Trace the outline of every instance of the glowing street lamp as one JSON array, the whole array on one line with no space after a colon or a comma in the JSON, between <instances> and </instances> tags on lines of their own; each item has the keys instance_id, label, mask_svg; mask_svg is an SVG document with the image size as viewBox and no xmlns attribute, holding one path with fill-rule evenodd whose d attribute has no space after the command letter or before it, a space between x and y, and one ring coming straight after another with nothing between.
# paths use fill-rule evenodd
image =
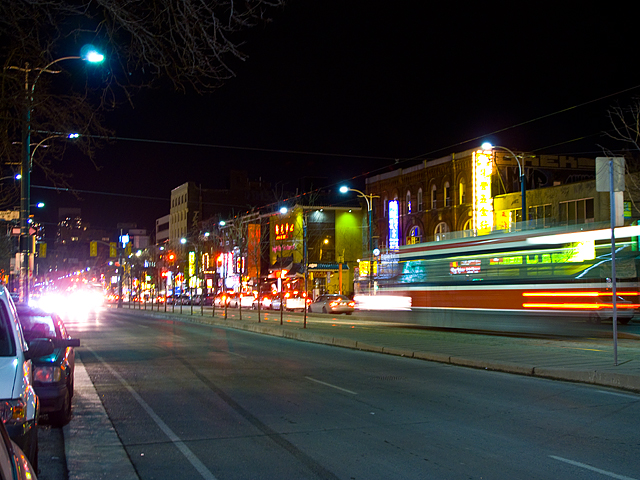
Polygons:
<instances>
[{"instance_id":1,"label":"glowing street lamp","mask_svg":"<svg viewBox=\"0 0 640 480\"><path fill-rule=\"evenodd\" d=\"M363 197L366 201L368 213L369 232L368 245L368 250L367 254L369 258L369 289L371 289L371 281L373 272L372 243L372 208L373 198L379 198L379 195L368 194L356 189L345 186L341 186L339 189L340 193L345 194L351 191L356 192L359 197Z\"/></svg>"},{"instance_id":2,"label":"glowing street lamp","mask_svg":"<svg viewBox=\"0 0 640 480\"><path fill-rule=\"evenodd\" d=\"M25 76L25 113L22 131L22 151L21 178L21 207L20 230L20 251L22 255L22 260L20 272L20 284L21 288L20 297L21 301L28 303L29 297L29 256L30 252L29 243L29 228L28 221L30 213L30 176L32 156L31 147L31 116L33 108L33 98L36 85L42 73L60 73L60 70L49 70L53 65L64 60L80 59L92 63L98 63L104 61L104 55L98 53L92 45L85 45L81 50L81 56L70 56L59 58L49 63L43 68L31 68L28 62L24 67L9 66L8 69L24 72ZM30 84L30 75L34 71L38 73ZM41 141L36 147L42 145Z\"/></svg>"}]
</instances>

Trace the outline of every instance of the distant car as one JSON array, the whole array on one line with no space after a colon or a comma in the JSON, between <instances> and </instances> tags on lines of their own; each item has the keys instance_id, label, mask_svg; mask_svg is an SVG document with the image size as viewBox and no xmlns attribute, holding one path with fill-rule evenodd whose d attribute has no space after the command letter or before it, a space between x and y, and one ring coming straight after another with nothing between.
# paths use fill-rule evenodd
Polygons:
<instances>
[{"instance_id":1,"label":"distant car","mask_svg":"<svg viewBox=\"0 0 640 480\"><path fill-rule=\"evenodd\" d=\"M24 453L20 448L9 436L3 422L0 422L0 478L3 480L37 480L35 470Z\"/></svg>"},{"instance_id":2,"label":"distant car","mask_svg":"<svg viewBox=\"0 0 640 480\"><path fill-rule=\"evenodd\" d=\"M242 308L252 308L253 303L255 296L252 294L247 294L239 297L239 303Z\"/></svg>"},{"instance_id":3,"label":"distant car","mask_svg":"<svg viewBox=\"0 0 640 480\"><path fill-rule=\"evenodd\" d=\"M221 293L216 296L214 301L216 306L222 307L227 306L231 308L237 308L238 303L238 299L237 294L233 293Z\"/></svg>"},{"instance_id":4,"label":"distant car","mask_svg":"<svg viewBox=\"0 0 640 480\"><path fill-rule=\"evenodd\" d=\"M206 306L210 306L213 305L214 300L215 296L212 294L208 294L204 296L202 300L202 304Z\"/></svg>"},{"instance_id":5,"label":"distant car","mask_svg":"<svg viewBox=\"0 0 640 480\"><path fill-rule=\"evenodd\" d=\"M257 311L258 307L258 303L260 302L260 310L268 310L272 308L273 295L269 294L263 294L254 298L252 302L252 308Z\"/></svg>"},{"instance_id":6,"label":"distant car","mask_svg":"<svg viewBox=\"0 0 640 480\"><path fill-rule=\"evenodd\" d=\"M634 303L620 296L617 296L617 303L616 314L618 323L624 325L628 324L637 312L637 310L629 307ZM593 311L589 314L588 321L590 323L600 324L603 321L612 321L613 317L613 308L604 308L602 309ZM612 296L607 297L602 297L602 299L612 304Z\"/></svg>"},{"instance_id":7,"label":"distant car","mask_svg":"<svg viewBox=\"0 0 640 480\"><path fill-rule=\"evenodd\" d=\"M32 358L33 372L33 384L40 401L40 413L47 413L52 425L61 426L69 422L71 415L71 408L74 386L75 352L73 347L80 345L79 340L70 337L62 320L57 314L23 305L17 305L17 313L27 342L40 338L50 339L54 346L53 352L49 355L36 358Z\"/></svg>"},{"instance_id":8,"label":"distant car","mask_svg":"<svg viewBox=\"0 0 640 480\"><path fill-rule=\"evenodd\" d=\"M309 305L308 310L309 313L344 313L350 316L355 309L355 302L344 295L334 294L326 294L320 296L313 302Z\"/></svg>"},{"instance_id":9,"label":"distant car","mask_svg":"<svg viewBox=\"0 0 640 480\"><path fill-rule=\"evenodd\" d=\"M32 383L32 372L31 359L51 355L54 349L52 341L46 338L37 338L27 342L24 337L23 332L14 303L5 287L0 285L0 418L3 422L11 438L22 450L27 456L32 466L37 471L38 434L37 429L40 410L40 403Z\"/></svg>"}]
</instances>

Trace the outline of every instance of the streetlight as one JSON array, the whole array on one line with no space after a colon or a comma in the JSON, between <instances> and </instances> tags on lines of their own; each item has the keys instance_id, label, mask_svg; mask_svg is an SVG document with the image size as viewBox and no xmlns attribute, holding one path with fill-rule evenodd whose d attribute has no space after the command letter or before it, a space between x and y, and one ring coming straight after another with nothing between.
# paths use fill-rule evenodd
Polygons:
<instances>
[{"instance_id":1,"label":"streetlight","mask_svg":"<svg viewBox=\"0 0 640 480\"><path fill-rule=\"evenodd\" d=\"M0 182L1 181L8 179L20 180L21 179L21 175L19 174L14 174L16 175L8 176L7 176L0 178Z\"/></svg>"},{"instance_id":2,"label":"streetlight","mask_svg":"<svg viewBox=\"0 0 640 480\"><path fill-rule=\"evenodd\" d=\"M513 151L506 147L502 146L493 145L489 142L485 142L480 147L484 150L503 149L512 155L515 159L518 165L519 169L521 189L521 196L522 214L521 212L522 221L525 222L528 220L527 217L526 192L526 181L522 165L520 161ZM526 224L527 223L523 223L523 228L526 228Z\"/></svg>"},{"instance_id":3,"label":"streetlight","mask_svg":"<svg viewBox=\"0 0 640 480\"><path fill-rule=\"evenodd\" d=\"M371 281L373 273L372 250L372 208L373 198L379 198L379 195L368 194L356 189L345 186L340 186L339 192L344 194L350 191L356 192L359 197L363 197L367 204L368 215L369 231L368 247L369 267L369 292L371 289Z\"/></svg>"},{"instance_id":4,"label":"streetlight","mask_svg":"<svg viewBox=\"0 0 640 480\"><path fill-rule=\"evenodd\" d=\"M23 121L22 138L21 193L20 243L20 250L22 257L20 276L21 291L20 300L28 304L29 296L29 228L28 224L30 197L30 175L32 155L31 150L31 115L33 107L33 98L36 85L42 73L60 73L60 71L50 70L51 66L63 60L80 59L93 63L98 63L104 61L104 55L97 52L93 46L85 45L81 50L81 56L70 56L59 58L49 63L43 68L30 68L28 61L24 68L12 66L7 68L24 72L25 76L25 113ZM35 78L30 85L29 76L32 71L37 71Z\"/></svg>"}]
</instances>

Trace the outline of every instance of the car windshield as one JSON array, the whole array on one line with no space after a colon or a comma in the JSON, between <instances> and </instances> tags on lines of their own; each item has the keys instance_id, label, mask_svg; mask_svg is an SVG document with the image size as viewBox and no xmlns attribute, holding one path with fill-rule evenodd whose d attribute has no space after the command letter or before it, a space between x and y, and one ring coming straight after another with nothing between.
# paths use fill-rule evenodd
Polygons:
<instances>
[{"instance_id":1,"label":"car windshield","mask_svg":"<svg viewBox=\"0 0 640 480\"><path fill-rule=\"evenodd\" d=\"M61 338L55 327L54 319L49 315L41 314L22 314L20 317L20 321L22 325L25 337L28 341L35 338L48 338L50 339Z\"/></svg>"}]
</instances>

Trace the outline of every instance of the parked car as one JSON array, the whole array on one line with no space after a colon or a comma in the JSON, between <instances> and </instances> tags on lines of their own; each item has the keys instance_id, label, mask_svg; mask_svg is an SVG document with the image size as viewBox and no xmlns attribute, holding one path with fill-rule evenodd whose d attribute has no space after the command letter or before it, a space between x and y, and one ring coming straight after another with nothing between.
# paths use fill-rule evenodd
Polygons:
<instances>
[{"instance_id":1,"label":"parked car","mask_svg":"<svg viewBox=\"0 0 640 480\"><path fill-rule=\"evenodd\" d=\"M20 448L9 436L3 422L0 422L0 479L5 480L37 480L36 476L36 472L24 453Z\"/></svg>"},{"instance_id":2,"label":"parked car","mask_svg":"<svg viewBox=\"0 0 640 480\"><path fill-rule=\"evenodd\" d=\"M73 347L79 346L79 340L70 337L62 320L57 314L24 305L16 305L17 313L27 342L40 338L51 339L54 349L51 354L36 358L32 358L33 378L33 385L40 401L40 413L47 413L52 426L64 426L70 420L74 383L75 353Z\"/></svg>"},{"instance_id":3,"label":"parked car","mask_svg":"<svg viewBox=\"0 0 640 480\"><path fill-rule=\"evenodd\" d=\"M26 455L33 467L37 471L38 436L37 431L40 404L32 383L32 372L31 359L51 355L55 349L51 340L47 338L34 338L29 343L25 340L14 303L5 287L0 285L0 417L4 423L11 439L17 444Z\"/></svg>"},{"instance_id":4,"label":"parked car","mask_svg":"<svg viewBox=\"0 0 640 480\"><path fill-rule=\"evenodd\" d=\"M355 302L344 295L334 294L326 294L320 296L313 302L309 306L308 311L311 313L344 313L350 316L355 309Z\"/></svg>"}]
</instances>

